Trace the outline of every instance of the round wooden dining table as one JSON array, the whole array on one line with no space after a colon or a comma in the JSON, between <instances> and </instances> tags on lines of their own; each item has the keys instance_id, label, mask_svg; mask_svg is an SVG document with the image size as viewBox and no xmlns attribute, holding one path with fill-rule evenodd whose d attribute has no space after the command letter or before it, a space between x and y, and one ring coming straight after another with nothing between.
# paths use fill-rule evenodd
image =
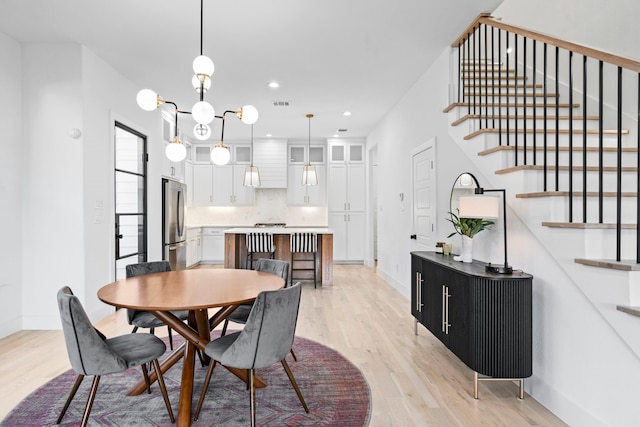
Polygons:
<instances>
[{"instance_id":1,"label":"round wooden dining table","mask_svg":"<svg viewBox=\"0 0 640 427\"><path fill-rule=\"evenodd\" d=\"M261 291L276 290L284 287L284 280L276 275L259 271L221 268L181 270L143 275L120 280L104 286L98 292L98 299L113 306L148 311L157 317L185 338L185 342L161 363L161 368L164 372L184 357L177 422L178 426L190 426L196 349L203 350L210 339L210 332L241 304L253 301ZM170 312L179 310L189 310L188 324L183 322ZM145 389L144 381L140 381L128 394L132 395L142 393ZM246 371L227 368L246 382ZM208 312L209 308L220 308L211 318ZM155 381L155 372L151 379Z\"/></svg>"}]
</instances>

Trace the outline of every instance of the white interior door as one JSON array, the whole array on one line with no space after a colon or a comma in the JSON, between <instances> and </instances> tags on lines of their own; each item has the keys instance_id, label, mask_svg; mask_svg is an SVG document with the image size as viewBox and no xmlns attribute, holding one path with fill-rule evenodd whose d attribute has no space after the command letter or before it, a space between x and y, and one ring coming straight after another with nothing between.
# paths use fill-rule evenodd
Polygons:
<instances>
[{"instance_id":1,"label":"white interior door","mask_svg":"<svg viewBox=\"0 0 640 427\"><path fill-rule=\"evenodd\" d=\"M435 182L435 146L434 141L431 141L418 151L414 153L412 158L413 196L413 233L415 237L415 250L434 250L436 233L435 224L436 187Z\"/></svg>"}]
</instances>

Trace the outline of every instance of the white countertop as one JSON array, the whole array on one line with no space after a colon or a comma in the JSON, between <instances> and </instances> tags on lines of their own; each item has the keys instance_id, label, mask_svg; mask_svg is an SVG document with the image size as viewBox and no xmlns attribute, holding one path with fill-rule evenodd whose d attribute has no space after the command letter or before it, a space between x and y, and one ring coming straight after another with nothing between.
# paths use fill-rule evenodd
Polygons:
<instances>
[{"instance_id":1,"label":"white countertop","mask_svg":"<svg viewBox=\"0 0 640 427\"><path fill-rule=\"evenodd\" d=\"M327 227L239 227L235 228L230 228L224 231L225 233L234 234L242 234L262 232L263 233L281 234L304 233L329 234L333 234L333 231Z\"/></svg>"}]
</instances>

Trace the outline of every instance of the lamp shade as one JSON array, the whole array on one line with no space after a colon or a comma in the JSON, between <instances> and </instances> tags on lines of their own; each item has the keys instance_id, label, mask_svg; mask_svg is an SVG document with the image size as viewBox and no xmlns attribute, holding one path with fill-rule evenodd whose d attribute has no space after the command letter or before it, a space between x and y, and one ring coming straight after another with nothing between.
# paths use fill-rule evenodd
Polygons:
<instances>
[{"instance_id":1,"label":"lamp shade","mask_svg":"<svg viewBox=\"0 0 640 427\"><path fill-rule=\"evenodd\" d=\"M230 160L231 155L229 150L225 145L220 144L215 146L212 150L210 155L212 162L216 165L222 166L227 164Z\"/></svg>"},{"instance_id":2,"label":"lamp shade","mask_svg":"<svg viewBox=\"0 0 640 427\"><path fill-rule=\"evenodd\" d=\"M499 206L500 202L498 197L479 195L461 196L459 199L459 212L458 216L461 218L499 218Z\"/></svg>"},{"instance_id":3,"label":"lamp shade","mask_svg":"<svg viewBox=\"0 0 640 427\"><path fill-rule=\"evenodd\" d=\"M139 107L146 111L152 111L158 108L158 97L157 93L152 90L148 89L143 89L138 92L136 99Z\"/></svg>"},{"instance_id":4,"label":"lamp shade","mask_svg":"<svg viewBox=\"0 0 640 427\"><path fill-rule=\"evenodd\" d=\"M172 142L166 146L165 153L168 159L174 162L180 162L186 158L186 148L183 143L176 139Z\"/></svg>"},{"instance_id":5,"label":"lamp shade","mask_svg":"<svg viewBox=\"0 0 640 427\"><path fill-rule=\"evenodd\" d=\"M317 172L315 166L311 164L308 164L304 166L302 177L302 185L308 186L317 185L318 183L318 179Z\"/></svg>"},{"instance_id":6,"label":"lamp shade","mask_svg":"<svg viewBox=\"0 0 640 427\"><path fill-rule=\"evenodd\" d=\"M249 187L259 187L261 184L259 172L257 167L253 165L249 165L251 166L246 166L244 178L243 185Z\"/></svg>"},{"instance_id":7,"label":"lamp shade","mask_svg":"<svg viewBox=\"0 0 640 427\"><path fill-rule=\"evenodd\" d=\"M208 76L212 76L214 72L215 67L213 61L208 57L204 55L200 55L194 59L193 64L193 70L196 75L200 74Z\"/></svg>"},{"instance_id":8,"label":"lamp shade","mask_svg":"<svg viewBox=\"0 0 640 427\"><path fill-rule=\"evenodd\" d=\"M214 120L215 116L215 111L212 105L205 101L200 101L193 105L192 112L192 116L194 120L198 123L209 124Z\"/></svg>"},{"instance_id":9,"label":"lamp shade","mask_svg":"<svg viewBox=\"0 0 640 427\"><path fill-rule=\"evenodd\" d=\"M244 105L240 110L240 118L243 123L248 124L254 124L258 120L259 114L257 108L252 105Z\"/></svg>"}]
</instances>

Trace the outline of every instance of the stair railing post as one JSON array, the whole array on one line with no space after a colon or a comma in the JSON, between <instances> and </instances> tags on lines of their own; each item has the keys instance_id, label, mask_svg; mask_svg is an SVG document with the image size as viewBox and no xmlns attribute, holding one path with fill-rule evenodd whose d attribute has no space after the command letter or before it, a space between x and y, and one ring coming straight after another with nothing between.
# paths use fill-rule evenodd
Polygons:
<instances>
[{"instance_id":1,"label":"stair railing post","mask_svg":"<svg viewBox=\"0 0 640 427\"><path fill-rule=\"evenodd\" d=\"M616 224L616 262L621 260L621 222L622 178L622 109L622 67L618 66L618 72L617 74L618 80L617 121L617 192L616 197L617 201Z\"/></svg>"},{"instance_id":2,"label":"stair railing post","mask_svg":"<svg viewBox=\"0 0 640 427\"><path fill-rule=\"evenodd\" d=\"M583 144L583 186L583 202L582 206L583 214L583 223L587 223L587 174L588 170L587 159L587 113L588 109L587 102L588 101L587 94L587 81L588 77L587 66L587 56L583 54L583 106L582 110Z\"/></svg>"},{"instance_id":3,"label":"stair railing post","mask_svg":"<svg viewBox=\"0 0 640 427\"><path fill-rule=\"evenodd\" d=\"M548 147L548 127L547 123L548 115L547 108L548 104L547 99L547 77L548 57L547 53L548 51L548 47L547 43L544 43L543 48L543 94L544 92L543 101L543 142L544 146L543 151L543 169L544 173L543 180L543 191L546 192L548 188L547 180L548 181L547 173L548 165L547 153Z\"/></svg>"},{"instance_id":4,"label":"stair railing post","mask_svg":"<svg viewBox=\"0 0 640 427\"><path fill-rule=\"evenodd\" d=\"M526 90L527 82L527 37L523 37L523 82L522 86L523 90L523 139L522 137L523 145L522 151L523 153L523 164L527 166L527 88Z\"/></svg>"},{"instance_id":5,"label":"stair railing post","mask_svg":"<svg viewBox=\"0 0 640 427\"><path fill-rule=\"evenodd\" d=\"M604 79L603 70L603 61L599 60L599 99L598 104L599 124L598 137L599 141L598 145L599 177L598 176L599 184L598 194L599 214L599 223L603 223L603 165L603 139L604 135L603 122L604 109L603 104L604 93L603 84Z\"/></svg>"},{"instance_id":6,"label":"stair railing post","mask_svg":"<svg viewBox=\"0 0 640 427\"><path fill-rule=\"evenodd\" d=\"M569 183L569 222L573 223L573 65L573 51L568 51L569 55L568 71L569 85L569 177L568 175ZM559 130L557 130L558 134L559 136Z\"/></svg>"},{"instance_id":7,"label":"stair railing post","mask_svg":"<svg viewBox=\"0 0 640 427\"><path fill-rule=\"evenodd\" d=\"M533 165L537 165L537 42L534 38L532 41L533 67L533 79L532 83L533 87L533 128L532 132L533 136L532 144L533 160Z\"/></svg>"}]
</instances>

